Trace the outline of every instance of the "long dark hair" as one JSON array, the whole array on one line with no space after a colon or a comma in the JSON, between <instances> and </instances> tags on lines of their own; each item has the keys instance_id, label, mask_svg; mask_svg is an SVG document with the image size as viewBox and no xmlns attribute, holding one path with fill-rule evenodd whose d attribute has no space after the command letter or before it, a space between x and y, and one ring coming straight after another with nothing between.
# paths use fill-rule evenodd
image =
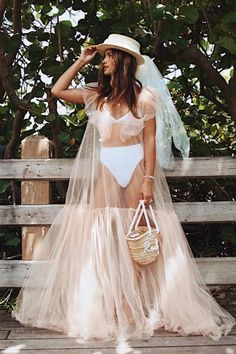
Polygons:
<instances>
[{"instance_id":1,"label":"long dark hair","mask_svg":"<svg viewBox=\"0 0 236 354\"><path fill-rule=\"evenodd\" d=\"M129 108L136 118L138 117L137 110L137 97L140 92L142 88L142 84L135 77L137 66L136 60L133 56L128 53L115 49L111 49L114 57L115 65L115 70L113 78L112 87L110 82L112 78L108 75L104 75L103 68L99 71L98 80L98 88L97 107L101 110L105 101L111 103L113 107L123 100L127 104Z\"/></svg>"}]
</instances>

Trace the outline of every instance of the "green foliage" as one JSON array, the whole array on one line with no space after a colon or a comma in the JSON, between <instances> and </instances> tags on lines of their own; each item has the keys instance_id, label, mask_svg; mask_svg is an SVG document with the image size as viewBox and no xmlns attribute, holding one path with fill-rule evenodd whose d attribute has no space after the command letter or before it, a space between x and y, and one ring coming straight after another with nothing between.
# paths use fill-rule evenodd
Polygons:
<instances>
[{"instance_id":1,"label":"green foliage","mask_svg":"<svg viewBox=\"0 0 236 354\"><path fill-rule=\"evenodd\" d=\"M195 24L197 21L199 17L199 12L197 8L193 5L182 5L179 10L179 15L181 19L182 16L183 21L188 24Z\"/></svg>"},{"instance_id":2,"label":"green foliage","mask_svg":"<svg viewBox=\"0 0 236 354\"><path fill-rule=\"evenodd\" d=\"M50 80L53 84L61 74L70 66L80 53L80 47L84 42L91 43L97 43L103 41L110 32L122 33L136 37L142 45L142 51L151 54L154 43L155 26L161 23L160 41L167 44L176 43L176 49L184 48L194 42L199 47L213 60L219 72L224 69L230 69L233 76L233 56L236 52L235 35L236 10L233 2L199 0L188 2L176 0L167 5L162 4L156 1L151 1L149 9L140 1L135 2L114 0L110 1L106 0L97 2L79 1L51 1L47 3L35 0L32 5L25 3L22 10L22 25L24 30L18 55L14 64L12 75L12 80L20 98L26 97L27 93L33 88L34 101L30 104L30 114L26 119L22 128L25 136L29 130L42 131L42 126L57 119L56 115L48 113L45 90ZM169 87L188 129L192 142L192 155L203 154L230 154L234 151L235 129L230 117L223 108L225 103L219 88L213 86L205 80L205 90L201 90L199 84L203 74L195 67L188 64L177 63L176 74L169 83ZM71 110L68 119L64 118L66 125L63 129L66 135L70 125L75 125L85 118L83 112L77 109L76 105L62 103ZM18 48L20 38L18 34L13 34L9 25L9 30L0 33L8 54ZM16 109L6 99L0 110L0 125L5 110L9 124L3 124L9 133L5 143L9 140L10 132ZM97 71L95 67L86 66L80 79L88 81L96 80ZM172 75L173 68L167 62L159 62L157 57L157 63L164 75ZM12 23L12 11L9 6L5 17ZM3 151L5 145L2 137L1 147ZM214 99L215 103L208 99L211 95ZM67 116L59 112L60 118ZM217 122L212 125L213 116ZM95 63L99 63L99 58L95 58ZM224 137L227 141L223 149Z\"/></svg>"},{"instance_id":3,"label":"green foliage","mask_svg":"<svg viewBox=\"0 0 236 354\"><path fill-rule=\"evenodd\" d=\"M5 193L8 189L10 183L8 182L10 181L8 181L2 180L4 181L0 181L0 194L1 194Z\"/></svg>"},{"instance_id":4,"label":"green foliage","mask_svg":"<svg viewBox=\"0 0 236 354\"><path fill-rule=\"evenodd\" d=\"M16 252L17 249L19 254L20 253L21 235L20 228L1 228L0 235L0 258L7 258L13 256L15 256Z\"/></svg>"},{"instance_id":5,"label":"green foliage","mask_svg":"<svg viewBox=\"0 0 236 354\"><path fill-rule=\"evenodd\" d=\"M184 228L190 245L195 257L208 257L212 256L214 257L235 256L236 252L235 236L236 232L236 228L234 224L228 224L224 225L218 224L209 225L205 224L197 227L194 225L185 225Z\"/></svg>"}]
</instances>

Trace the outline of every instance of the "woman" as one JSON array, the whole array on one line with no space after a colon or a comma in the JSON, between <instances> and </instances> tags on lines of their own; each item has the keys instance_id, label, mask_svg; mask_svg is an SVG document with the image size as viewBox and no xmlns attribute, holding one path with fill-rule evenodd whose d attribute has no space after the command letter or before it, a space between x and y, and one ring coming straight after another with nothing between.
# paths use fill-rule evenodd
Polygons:
<instances>
[{"instance_id":1,"label":"woman","mask_svg":"<svg viewBox=\"0 0 236 354\"><path fill-rule=\"evenodd\" d=\"M151 87L143 86L136 78L138 70L136 66L142 67L144 60L139 51L139 43L128 37L113 34L102 44L84 49L79 59L61 76L52 89L53 95L73 103L84 103L88 118L88 125L72 171L65 206L53 222L47 235L34 254L35 259L43 260L32 267L30 275L23 285L13 315L24 324L62 331L70 335L86 339L124 338L150 336L160 327L186 335L191 334L201 334L216 339L228 334L235 322L232 316L217 304L203 284L180 223L174 211L167 183L159 163L163 150L169 155L168 142L164 142L164 149L156 149L156 120L161 125L167 114L173 112L173 105L164 100L162 94ZM125 238L140 198L144 199L146 206L153 202L162 236L161 252L156 261L146 266L139 266L131 259ZM97 52L104 56L97 84L92 84L80 89L68 89L73 78L82 67L93 59Z\"/></svg>"}]
</instances>

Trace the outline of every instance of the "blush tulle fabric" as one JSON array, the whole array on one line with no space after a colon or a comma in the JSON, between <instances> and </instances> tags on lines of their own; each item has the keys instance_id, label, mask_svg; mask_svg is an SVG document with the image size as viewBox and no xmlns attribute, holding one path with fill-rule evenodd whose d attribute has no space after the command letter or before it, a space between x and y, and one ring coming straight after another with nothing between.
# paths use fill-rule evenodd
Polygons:
<instances>
[{"instance_id":1,"label":"blush tulle fabric","mask_svg":"<svg viewBox=\"0 0 236 354\"><path fill-rule=\"evenodd\" d=\"M168 186L157 156L154 189L154 207L162 236L161 245L161 252L156 261L146 266L138 266L131 260L125 238L137 206L145 169L143 159L137 163L128 186L121 187L112 173L100 160L100 147L125 147L130 145L143 144L143 129L147 120L153 118L160 106L159 96L147 88L143 88L139 99L138 110L140 118L135 118L129 111L125 117L113 117L106 106L101 113L95 108L96 91L90 88L84 88L85 107L89 120L82 143L76 157L69 184L65 205L53 222L47 234L34 253L34 259L40 260L31 266L29 277L25 280L12 315L25 325L61 331L69 335L87 340L96 338L104 340L115 339L141 338L153 335L154 331L163 326L166 330L178 332L182 335L199 334L218 340L222 335L227 335L235 323L234 318L215 301L202 280L179 220L174 211ZM130 156L124 148L123 158L129 163Z\"/></svg>"}]
</instances>

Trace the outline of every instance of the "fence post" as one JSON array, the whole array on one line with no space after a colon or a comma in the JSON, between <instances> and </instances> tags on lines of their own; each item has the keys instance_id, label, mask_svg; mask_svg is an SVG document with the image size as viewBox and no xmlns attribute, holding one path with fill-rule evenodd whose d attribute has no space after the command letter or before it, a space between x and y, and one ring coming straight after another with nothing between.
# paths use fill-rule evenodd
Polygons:
<instances>
[{"instance_id":1,"label":"fence post","mask_svg":"<svg viewBox=\"0 0 236 354\"><path fill-rule=\"evenodd\" d=\"M50 204L50 181L35 181L21 181L21 204L34 205ZM24 139L21 144L21 159L35 159L50 158L52 154L51 144L48 138L38 135L32 135ZM46 234L48 230L49 226L23 226L22 229L22 260L31 260L33 252L35 247Z\"/></svg>"}]
</instances>

